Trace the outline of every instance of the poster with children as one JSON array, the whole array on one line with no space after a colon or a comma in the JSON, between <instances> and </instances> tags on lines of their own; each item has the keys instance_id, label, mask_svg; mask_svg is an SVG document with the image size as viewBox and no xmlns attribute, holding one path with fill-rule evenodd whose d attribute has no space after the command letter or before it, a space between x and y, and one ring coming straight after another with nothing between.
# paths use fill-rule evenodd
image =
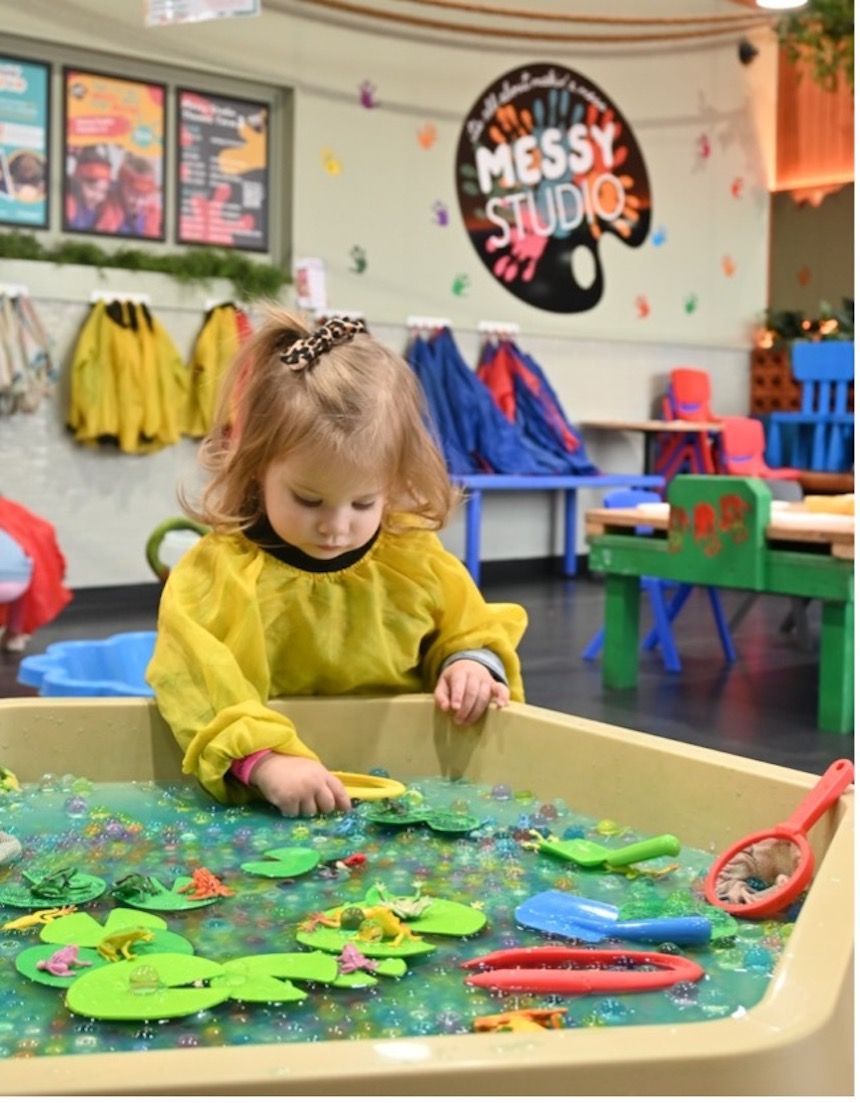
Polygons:
<instances>
[{"instance_id":1,"label":"poster with children","mask_svg":"<svg viewBox=\"0 0 860 1103\"><path fill-rule=\"evenodd\" d=\"M177 241L181 243L236 248L257 251L268 251L268 142L269 104L180 89L177 94L178 174L177 199Z\"/></svg>"},{"instance_id":2,"label":"poster with children","mask_svg":"<svg viewBox=\"0 0 860 1103\"><path fill-rule=\"evenodd\" d=\"M48 224L47 168L49 143L49 66L40 63L0 55L0 223L31 228L45 228Z\"/></svg>"},{"instance_id":3,"label":"poster with children","mask_svg":"<svg viewBox=\"0 0 860 1103\"><path fill-rule=\"evenodd\" d=\"M109 75L68 68L64 70L64 131L63 230L146 240L164 240L164 172L165 88L162 84L129 80Z\"/></svg>"}]
</instances>

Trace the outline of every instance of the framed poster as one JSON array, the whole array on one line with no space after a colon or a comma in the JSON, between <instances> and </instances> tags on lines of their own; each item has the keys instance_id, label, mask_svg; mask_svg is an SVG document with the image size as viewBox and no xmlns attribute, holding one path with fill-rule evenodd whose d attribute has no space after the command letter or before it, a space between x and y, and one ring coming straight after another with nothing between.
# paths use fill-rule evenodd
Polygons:
<instances>
[{"instance_id":1,"label":"framed poster","mask_svg":"<svg viewBox=\"0 0 860 1103\"><path fill-rule=\"evenodd\" d=\"M178 147L177 164L176 241L183 244L225 247L264 252L269 249L269 104L179 88L177 92L177 123Z\"/></svg>"},{"instance_id":2,"label":"framed poster","mask_svg":"<svg viewBox=\"0 0 860 1103\"><path fill-rule=\"evenodd\" d=\"M66 66L64 70L64 99L63 230L133 239L165 240L164 196L165 86L159 83L138 81Z\"/></svg>"},{"instance_id":3,"label":"framed poster","mask_svg":"<svg viewBox=\"0 0 860 1103\"><path fill-rule=\"evenodd\" d=\"M50 68L48 64L0 55L0 223L29 228L47 228L49 221L49 198L48 194L50 134Z\"/></svg>"}]
</instances>

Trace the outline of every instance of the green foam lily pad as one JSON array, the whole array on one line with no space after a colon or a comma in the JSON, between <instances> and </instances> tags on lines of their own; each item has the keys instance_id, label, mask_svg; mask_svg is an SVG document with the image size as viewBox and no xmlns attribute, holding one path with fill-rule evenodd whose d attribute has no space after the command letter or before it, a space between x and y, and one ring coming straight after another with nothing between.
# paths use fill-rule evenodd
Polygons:
<instances>
[{"instance_id":1,"label":"green foam lily pad","mask_svg":"<svg viewBox=\"0 0 860 1103\"><path fill-rule=\"evenodd\" d=\"M104 924L100 923L87 913L76 913L51 920L40 930L40 938L43 942L62 945L75 944L84 947L95 948L107 937L120 931L135 928L146 928L155 931L165 931L168 927L166 921L158 916L128 908L115 908L109 914Z\"/></svg>"},{"instance_id":2,"label":"green foam lily pad","mask_svg":"<svg viewBox=\"0 0 860 1103\"><path fill-rule=\"evenodd\" d=\"M427 808L419 808L406 811L381 809L371 811L366 814L367 822L382 827L394 829L415 825L424 824L437 833L458 835L468 833L481 826L482 821L472 816Z\"/></svg>"},{"instance_id":3,"label":"green foam lily pad","mask_svg":"<svg viewBox=\"0 0 860 1103\"><path fill-rule=\"evenodd\" d=\"M285 847L264 852L264 859L245 863L239 867L245 872L262 877L283 879L297 877L311 871L320 863L322 856L318 851L311 848L293 847Z\"/></svg>"},{"instance_id":4,"label":"green foam lily pad","mask_svg":"<svg viewBox=\"0 0 860 1103\"><path fill-rule=\"evenodd\" d=\"M156 878L147 878L158 891L149 893L121 892L114 885L114 894L125 903L135 908L142 908L155 911L172 911L196 909L214 904L219 898L214 896L202 899L193 899L179 890L192 883L191 877L183 876L175 879L172 889L168 888Z\"/></svg>"},{"instance_id":5,"label":"green foam lily pad","mask_svg":"<svg viewBox=\"0 0 860 1103\"><path fill-rule=\"evenodd\" d=\"M322 983L332 983L338 974L337 962L329 954L316 952L312 953L294 952L251 955L241 958L231 959L223 965L224 969L236 972L243 972L252 976L269 976L281 979L301 980Z\"/></svg>"},{"instance_id":6,"label":"green foam lily pad","mask_svg":"<svg viewBox=\"0 0 860 1103\"><path fill-rule=\"evenodd\" d=\"M67 988L87 970L106 966L107 962L96 950L87 948L78 948L77 959L90 963L85 967L71 966L72 976L56 976L49 972L38 968L38 962L46 960L52 955L53 950L41 945L30 947L19 953L15 960L15 968L26 978L41 984L56 988Z\"/></svg>"},{"instance_id":7,"label":"green foam lily pad","mask_svg":"<svg viewBox=\"0 0 860 1103\"><path fill-rule=\"evenodd\" d=\"M459 835L468 833L480 827L483 821L473 816L463 814L440 811L427 814L425 822L430 829L438 833Z\"/></svg>"},{"instance_id":8,"label":"green foam lily pad","mask_svg":"<svg viewBox=\"0 0 860 1103\"><path fill-rule=\"evenodd\" d=\"M299 1001L305 999L307 995L304 991L289 982L278 979L273 976L261 973L256 975L233 969L231 962L224 970L222 975L214 978L211 983L211 988L225 990L229 998L245 1002L276 1003Z\"/></svg>"},{"instance_id":9,"label":"green foam lily pad","mask_svg":"<svg viewBox=\"0 0 860 1103\"><path fill-rule=\"evenodd\" d=\"M346 974L339 974L331 983L334 988L350 989L371 988L378 984L378 980L373 974L361 970L357 970Z\"/></svg>"},{"instance_id":10,"label":"green foam lily pad","mask_svg":"<svg viewBox=\"0 0 860 1103\"><path fill-rule=\"evenodd\" d=\"M418 915L403 920L415 933L458 937L467 937L480 931L486 924L486 916L480 909L442 898L431 897L429 905ZM380 904L389 906L399 898L389 896L374 885L365 895L364 904L371 906ZM411 901L405 898L408 905Z\"/></svg>"},{"instance_id":11,"label":"green foam lily pad","mask_svg":"<svg viewBox=\"0 0 860 1103\"><path fill-rule=\"evenodd\" d=\"M374 975L397 979L403 976L407 971L407 963L401 958L388 958L379 961L375 966L374 971Z\"/></svg>"},{"instance_id":12,"label":"green foam lily pad","mask_svg":"<svg viewBox=\"0 0 860 1103\"><path fill-rule=\"evenodd\" d=\"M195 982L210 980L223 975L223 967L204 958L171 953L150 955L144 964L136 960L114 963L87 973L77 978L66 992L66 1005L73 1013L101 1020L158 1020L182 1017L217 1005L231 997L227 987L191 987Z\"/></svg>"},{"instance_id":13,"label":"green foam lily pad","mask_svg":"<svg viewBox=\"0 0 860 1103\"><path fill-rule=\"evenodd\" d=\"M427 910L420 917L406 921L415 933L435 935L445 935L455 937L467 937L480 931L487 923L486 915L479 909L472 906L435 897Z\"/></svg>"},{"instance_id":14,"label":"green foam lily pad","mask_svg":"<svg viewBox=\"0 0 860 1103\"><path fill-rule=\"evenodd\" d=\"M405 958L435 952L435 946L420 939L406 939L396 947L391 942L373 941L364 941L356 938L356 932L352 930L343 931L335 928L318 927L312 931L297 931L297 940L302 944L334 954L339 955L347 943L352 943L358 951L368 958Z\"/></svg>"},{"instance_id":15,"label":"green foam lily pad","mask_svg":"<svg viewBox=\"0 0 860 1103\"><path fill-rule=\"evenodd\" d=\"M107 883L101 878L76 872L70 879L68 886L58 895L44 896L34 893L32 884L20 883L13 884L6 882L0 884L0 903L13 907L25 909L36 909L86 903L103 895L107 889Z\"/></svg>"},{"instance_id":16,"label":"green foam lily pad","mask_svg":"<svg viewBox=\"0 0 860 1103\"><path fill-rule=\"evenodd\" d=\"M384 827L398 828L425 823L425 816L422 811L402 812L380 809L375 809L368 812L365 817L367 822Z\"/></svg>"}]
</instances>

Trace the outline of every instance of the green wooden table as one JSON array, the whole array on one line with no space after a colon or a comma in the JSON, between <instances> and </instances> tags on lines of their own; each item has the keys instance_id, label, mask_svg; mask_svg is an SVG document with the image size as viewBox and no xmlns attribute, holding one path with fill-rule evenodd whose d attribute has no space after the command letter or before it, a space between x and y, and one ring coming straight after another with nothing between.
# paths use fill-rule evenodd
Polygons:
<instances>
[{"instance_id":1,"label":"green wooden table","mask_svg":"<svg viewBox=\"0 0 860 1103\"><path fill-rule=\"evenodd\" d=\"M613 688L634 688L638 678L640 587L641 576L822 600L822 618L819 682L818 723L822 730L845 733L853 727L853 695L854 601L853 588L854 519L787 509L771 514L771 495L764 481L726 476L678 476L670 485L668 509L595 509L586 514L586 530L591 546L589 562L592 570L606 574L605 638L603 652L603 685ZM647 524L653 528L653 535L637 535L630 531Z\"/></svg>"}]
</instances>

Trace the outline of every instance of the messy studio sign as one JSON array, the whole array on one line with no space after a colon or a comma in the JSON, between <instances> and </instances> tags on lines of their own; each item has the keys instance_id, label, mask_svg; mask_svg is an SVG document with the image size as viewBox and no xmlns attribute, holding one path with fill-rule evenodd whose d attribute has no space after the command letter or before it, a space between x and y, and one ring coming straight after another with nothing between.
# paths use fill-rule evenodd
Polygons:
<instances>
[{"instance_id":1,"label":"messy studio sign","mask_svg":"<svg viewBox=\"0 0 860 1103\"><path fill-rule=\"evenodd\" d=\"M457 148L456 183L463 223L482 262L498 283L530 306L559 313L578 313L595 307L604 292L604 277L600 251L602 237L609 233L635 248L648 238L651 206L650 186L642 153L631 128L612 101L588 79L559 65L537 63L506 72L482 93L465 118Z\"/></svg>"}]
</instances>

